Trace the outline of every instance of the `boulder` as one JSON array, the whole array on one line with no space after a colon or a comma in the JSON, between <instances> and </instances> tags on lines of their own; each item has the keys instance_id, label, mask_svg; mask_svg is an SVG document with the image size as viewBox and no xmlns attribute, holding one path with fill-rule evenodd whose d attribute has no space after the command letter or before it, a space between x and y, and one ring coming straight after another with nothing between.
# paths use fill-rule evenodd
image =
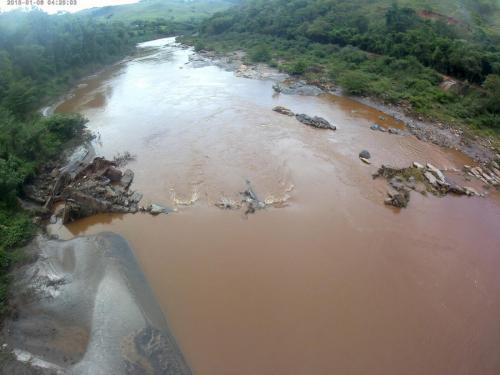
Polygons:
<instances>
[{"instance_id":1,"label":"boulder","mask_svg":"<svg viewBox=\"0 0 500 375\"><path fill-rule=\"evenodd\" d=\"M129 169L127 169L123 174L123 175L120 181L120 185L127 189L129 188L134 178L134 172Z\"/></svg>"},{"instance_id":2,"label":"boulder","mask_svg":"<svg viewBox=\"0 0 500 375\"><path fill-rule=\"evenodd\" d=\"M111 166L107 168L104 175L112 182L119 182L122 178L122 173L120 170L113 166Z\"/></svg>"},{"instance_id":3,"label":"boulder","mask_svg":"<svg viewBox=\"0 0 500 375\"><path fill-rule=\"evenodd\" d=\"M466 195L471 196L480 196L480 194L474 189L470 187L466 187L464 188Z\"/></svg>"},{"instance_id":4,"label":"boulder","mask_svg":"<svg viewBox=\"0 0 500 375\"><path fill-rule=\"evenodd\" d=\"M442 182L445 182L446 180L444 174L437 168L431 164L429 163L427 163L426 168L431 172Z\"/></svg>"},{"instance_id":5,"label":"boulder","mask_svg":"<svg viewBox=\"0 0 500 375\"><path fill-rule=\"evenodd\" d=\"M432 186L437 186L438 181L436 177L431 173L427 171L424 174L425 177Z\"/></svg>"},{"instance_id":6,"label":"boulder","mask_svg":"<svg viewBox=\"0 0 500 375\"><path fill-rule=\"evenodd\" d=\"M457 195L465 195L467 194L466 190L462 187L460 186L455 184L451 184L449 187L449 192L454 194Z\"/></svg>"},{"instance_id":7,"label":"boulder","mask_svg":"<svg viewBox=\"0 0 500 375\"><path fill-rule=\"evenodd\" d=\"M292 117L295 116L294 112L293 112L289 109L285 107L281 106L277 106L273 108L273 112L274 111L281 114Z\"/></svg>"},{"instance_id":8,"label":"boulder","mask_svg":"<svg viewBox=\"0 0 500 375\"><path fill-rule=\"evenodd\" d=\"M371 155L369 151L365 150L364 150L360 152L359 157L365 159L370 159L371 157Z\"/></svg>"},{"instance_id":9,"label":"boulder","mask_svg":"<svg viewBox=\"0 0 500 375\"><path fill-rule=\"evenodd\" d=\"M387 205L391 205L398 208L406 208L408 204L410 199L410 195L409 191L405 190L401 190L403 191L393 192L388 192L389 199L388 197L385 201L386 206Z\"/></svg>"},{"instance_id":10,"label":"boulder","mask_svg":"<svg viewBox=\"0 0 500 375\"><path fill-rule=\"evenodd\" d=\"M380 131L381 129L380 125L376 124L372 124L374 125L370 126L370 129L376 131Z\"/></svg>"},{"instance_id":11,"label":"boulder","mask_svg":"<svg viewBox=\"0 0 500 375\"><path fill-rule=\"evenodd\" d=\"M138 203L142 200L143 196L143 194L138 192L134 192L130 197L130 202L134 203Z\"/></svg>"},{"instance_id":12,"label":"boulder","mask_svg":"<svg viewBox=\"0 0 500 375\"><path fill-rule=\"evenodd\" d=\"M370 160L366 159L367 158L360 157L360 160L366 164L371 165L371 164Z\"/></svg>"},{"instance_id":13,"label":"boulder","mask_svg":"<svg viewBox=\"0 0 500 375\"><path fill-rule=\"evenodd\" d=\"M325 129L336 130L336 126L331 124L326 120L323 118L317 116L313 117L311 117L305 114L298 114L295 116L298 121L306 125L322 129Z\"/></svg>"},{"instance_id":14,"label":"boulder","mask_svg":"<svg viewBox=\"0 0 500 375\"><path fill-rule=\"evenodd\" d=\"M421 164L417 162L414 162L413 165L415 168L423 170L424 168L425 167Z\"/></svg>"},{"instance_id":15,"label":"boulder","mask_svg":"<svg viewBox=\"0 0 500 375\"><path fill-rule=\"evenodd\" d=\"M389 128L388 131L390 134L394 134L396 135L400 134L400 131L398 129L394 128Z\"/></svg>"},{"instance_id":16,"label":"boulder","mask_svg":"<svg viewBox=\"0 0 500 375\"><path fill-rule=\"evenodd\" d=\"M147 209L147 211L151 213L153 215L168 214L172 212L173 210L171 209L158 204L151 204Z\"/></svg>"}]
</instances>

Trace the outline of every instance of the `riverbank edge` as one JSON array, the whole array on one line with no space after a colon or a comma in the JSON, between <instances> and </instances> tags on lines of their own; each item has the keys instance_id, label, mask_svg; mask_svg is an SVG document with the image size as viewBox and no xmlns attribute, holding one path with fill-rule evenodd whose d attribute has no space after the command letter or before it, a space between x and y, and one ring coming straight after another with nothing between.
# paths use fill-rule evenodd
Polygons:
<instances>
[{"instance_id":1,"label":"riverbank edge","mask_svg":"<svg viewBox=\"0 0 500 375\"><path fill-rule=\"evenodd\" d=\"M446 123L431 119L425 119L419 114L401 104L394 104L386 103L382 99L372 96L347 96L351 99L385 113L404 123L409 133L416 136L419 140L435 144L441 147L457 150L470 157L483 166L487 165L494 161L500 162L500 139L479 134L462 125ZM190 40L179 36L176 41L185 48L191 48L195 54L209 61L214 65L243 77L251 79L269 79L278 83L288 82L293 83L303 82L307 85L321 90L322 94L344 95L342 88L333 81L319 84L318 82L309 80L303 75L290 75L265 63L251 63L246 58L246 51L236 50L227 52L205 49L196 52L194 45L190 44ZM259 73L263 70L269 73L263 75ZM242 66L245 72L241 74ZM277 79L272 77L287 77Z\"/></svg>"}]
</instances>

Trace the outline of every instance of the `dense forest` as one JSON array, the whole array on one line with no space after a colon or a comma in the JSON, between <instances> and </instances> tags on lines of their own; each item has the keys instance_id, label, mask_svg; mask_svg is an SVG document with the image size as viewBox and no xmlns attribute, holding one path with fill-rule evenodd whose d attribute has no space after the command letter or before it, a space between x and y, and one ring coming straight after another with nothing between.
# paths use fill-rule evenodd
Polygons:
<instances>
[{"instance_id":1,"label":"dense forest","mask_svg":"<svg viewBox=\"0 0 500 375\"><path fill-rule=\"evenodd\" d=\"M342 86L348 93L374 96L410 107L414 112L444 121L481 129L494 134L500 133L500 34L496 25L500 10L497 0L451 2L463 5L463 13L468 15L469 21L440 14L427 7L419 9L382 1L348 0L246 0L239 6L216 14L202 24L199 36L185 38L200 49L208 48L224 51L239 48L247 49L250 60L266 62L292 74L303 75L312 81L332 81ZM439 86L448 75L459 82L450 90L444 90Z\"/></svg>"}]
</instances>

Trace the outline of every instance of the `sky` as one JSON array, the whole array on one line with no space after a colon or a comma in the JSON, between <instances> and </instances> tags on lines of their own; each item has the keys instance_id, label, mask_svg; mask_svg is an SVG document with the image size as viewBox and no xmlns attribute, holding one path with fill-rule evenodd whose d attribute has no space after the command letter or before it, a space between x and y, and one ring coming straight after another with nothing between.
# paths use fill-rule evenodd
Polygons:
<instances>
[{"instance_id":1,"label":"sky","mask_svg":"<svg viewBox=\"0 0 500 375\"><path fill-rule=\"evenodd\" d=\"M49 13L54 13L61 11L75 12L83 9L95 7L100 7L112 5L116 5L134 3L140 0L65 0L65 3L76 2L76 5L49 5L49 0L43 0L43 1L44 5L38 7ZM13 0L0 0L0 11L7 11L15 9L26 8L22 6L18 5L8 5ZM32 3L34 5L42 1L42 0L14 0L14 2L28 3ZM56 4L59 2L64 2L64 0L53 0Z\"/></svg>"}]
</instances>

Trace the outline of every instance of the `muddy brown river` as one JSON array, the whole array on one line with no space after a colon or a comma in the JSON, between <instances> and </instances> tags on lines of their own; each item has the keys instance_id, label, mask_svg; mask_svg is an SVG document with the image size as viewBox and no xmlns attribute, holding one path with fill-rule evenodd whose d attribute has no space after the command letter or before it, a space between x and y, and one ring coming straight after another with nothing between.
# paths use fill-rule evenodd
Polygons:
<instances>
[{"instance_id":1,"label":"muddy brown river","mask_svg":"<svg viewBox=\"0 0 500 375\"><path fill-rule=\"evenodd\" d=\"M418 141L415 137L390 135L368 129L373 122L402 127L396 120L376 110L346 98L330 95L315 97L273 95L272 81L244 79L214 66L196 68L187 62L192 51L175 46L171 38L142 44L140 55L85 80L57 110L82 112L89 120L88 126L96 135L96 153L109 157L127 150L138 157L127 166L137 174L132 188L145 194L142 204L157 203L177 209L173 214L154 217L144 214L95 216L55 230L64 238L107 231L121 234L131 243L194 375L384 374L500 374L500 197L495 193L486 198L412 196L409 208L399 211L383 205L387 182L370 177L382 163L402 167L416 161L447 169L474 163L461 153ZM261 198L276 206L245 217L244 211L221 210L213 205L222 197L238 201L248 179ZM280 104L296 112L322 116L338 126L337 132L317 130L270 110ZM363 164L357 157L363 148L371 152L373 165Z\"/></svg>"}]
</instances>

